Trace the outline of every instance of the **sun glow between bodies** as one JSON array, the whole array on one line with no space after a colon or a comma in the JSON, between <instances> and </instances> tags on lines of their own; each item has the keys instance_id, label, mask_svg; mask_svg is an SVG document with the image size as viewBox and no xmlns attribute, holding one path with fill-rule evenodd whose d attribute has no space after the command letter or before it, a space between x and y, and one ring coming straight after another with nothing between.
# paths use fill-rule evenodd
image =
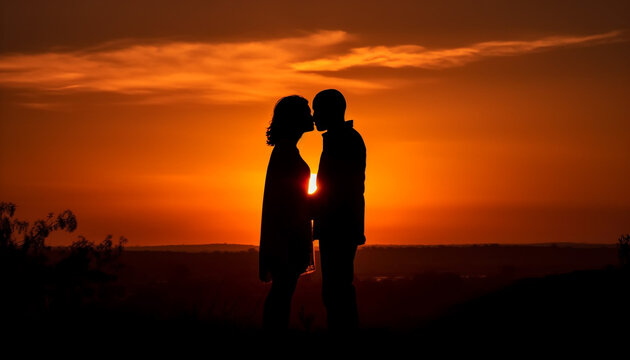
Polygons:
<instances>
[{"instance_id":1,"label":"sun glow between bodies","mask_svg":"<svg viewBox=\"0 0 630 360\"><path fill-rule=\"evenodd\" d=\"M316 180L317 174L315 174L311 173L309 180L308 190L308 194L313 194L315 193L317 189Z\"/></svg>"}]
</instances>

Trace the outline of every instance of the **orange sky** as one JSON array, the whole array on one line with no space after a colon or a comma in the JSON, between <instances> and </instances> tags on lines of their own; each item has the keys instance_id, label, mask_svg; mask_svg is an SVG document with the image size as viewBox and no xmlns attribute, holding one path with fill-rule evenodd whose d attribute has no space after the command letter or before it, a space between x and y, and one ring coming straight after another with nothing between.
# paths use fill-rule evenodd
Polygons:
<instances>
[{"instance_id":1,"label":"orange sky","mask_svg":"<svg viewBox=\"0 0 630 360\"><path fill-rule=\"evenodd\" d=\"M82 234L98 242L108 234L127 236L131 245L227 243L258 244L264 176L272 147L265 146L265 130L277 98L297 93L311 100L320 89L339 88L348 98L347 119L353 119L367 146L366 227L367 244L523 243L560 241L613 243L620 234L630 232L630 102L630 6L627 1L452 1L322 2L303 4L286 1L265 2L145 1L106 2L98 1L32 1L2 2L0 48L0 200L18 204L17 217L30 220L69 208L79 217L76 234L52 236L53 244L66 244ZM306 133L298 147L314 173L317 169L321 147L320 133Z\"/></svg>"}]
</instances>

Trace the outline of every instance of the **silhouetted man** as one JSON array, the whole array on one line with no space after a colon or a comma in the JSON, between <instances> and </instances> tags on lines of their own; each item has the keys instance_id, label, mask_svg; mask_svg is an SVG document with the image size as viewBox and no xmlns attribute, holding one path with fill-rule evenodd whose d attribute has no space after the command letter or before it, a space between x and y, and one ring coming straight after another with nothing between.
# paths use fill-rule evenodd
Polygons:
<instances>
[{"instance_id":1,"label":"silhouetted man","mask_svg":"<svg viewBox=\"0 0 630 360\"><path fill-rule=\"evenodd\" d=\"M317 192L315 197L314 238L319 239L322 275L322 296L327 312L328 326L332 331L358 329L358 318L355 289L353 284L354 272L354 262L357 246L365 243L364 228L364 187L366 160L366 149L362 137L353 127L353 120L345 121L346 100L338 90L328 89L317 94L313 101L313 117L318 131L328 131L323 134L323 147L317 177Z\"/></svg>"}]
</instances>

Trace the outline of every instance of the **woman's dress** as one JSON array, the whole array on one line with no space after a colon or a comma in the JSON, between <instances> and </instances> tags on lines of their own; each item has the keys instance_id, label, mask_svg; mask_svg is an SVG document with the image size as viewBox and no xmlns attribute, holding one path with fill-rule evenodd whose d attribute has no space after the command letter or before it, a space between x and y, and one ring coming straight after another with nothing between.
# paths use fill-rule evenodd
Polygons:
<instances>
[{"instance_id":1,"label":"woman's dress","mask_svg":"<svg viewBox=\"0 0 630 360\"><path fill-rule=\"evenodd\" d=\"M259 255L259 276L262 281L272 281L274 273L289 274L301 274L313 265L312 227L308 199L308 184L310 176L310 169L301 157L297 148L292 145L276 144L272 152L267 171L264 192L263 201Z\"/></svg>"}]
</instances>

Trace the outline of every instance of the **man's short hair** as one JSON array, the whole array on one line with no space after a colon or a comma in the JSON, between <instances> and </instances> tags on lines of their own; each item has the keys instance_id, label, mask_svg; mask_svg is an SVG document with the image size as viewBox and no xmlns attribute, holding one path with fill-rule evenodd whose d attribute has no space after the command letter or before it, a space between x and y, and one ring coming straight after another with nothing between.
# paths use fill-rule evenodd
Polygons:
<instances>
[{"instance_id":1,"label":"man's short hair","mask_svg":"<svg viewBox=\"0 0 630 360\"><path fill-rule=\"evenodd\" d=\"M346 102L344 96L338 90L334 89L325 89L327 90L320 91L315 97L313 101L313 106L321 106L326 108L326 112L333 113L339 113L344 114L346 107Z\"/></svg>"}]
</instances>

